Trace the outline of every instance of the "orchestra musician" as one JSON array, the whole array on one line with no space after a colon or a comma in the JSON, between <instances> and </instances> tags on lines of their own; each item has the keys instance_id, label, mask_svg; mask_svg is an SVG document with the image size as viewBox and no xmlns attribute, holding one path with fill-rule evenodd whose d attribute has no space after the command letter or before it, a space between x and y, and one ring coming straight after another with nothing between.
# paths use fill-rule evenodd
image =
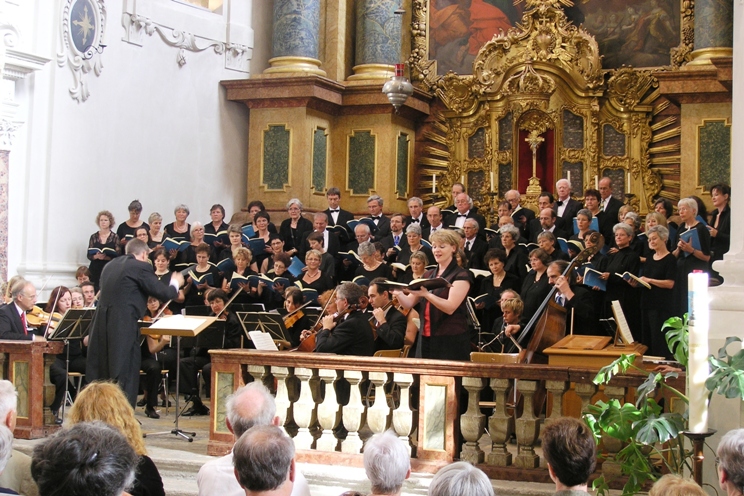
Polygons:
<instances>
[{"instance_id":1,"label":"orchestra musician","mask_svg":"<svg viewBox=\"0 0 744 496\"><path fill-rule=\"evenodd\" d=\"M390 296L389 290L382 284L386 281L382 278L376 278L371 281L368 290L369 302L372 308L373 319L369 322L374 326L376 335L375 344L376 351L379 350L398 349L403 347L406 332L407 322L406 316L396 309Z\"/></svg>"},{"instance_id":2,"label":"orchestra musician","mask_svg":"<svg viewBox=\"0 0 744 496\"><path fill-rule=\"evenodd\" d=\"M426 272L425 278L441 277L449 282L451 286L430 291L425 288L411 291L407 294L399 290L393 292L404 308L412 308L418 304L418 312L421 319L421 329L416 347L416 357L468 361L470 357L470 337L468 329L466 309L464 303L470 288L470 276L467 270L459 266L455 258L455 253L460 248L461 237L452 230L441 230L431 235L432 251L437 263L436 268Z\"/></svg>"},{"instance_id":3,"label":"orchestra musician","mask_svg":"<svg viewBox=\"0 0 744 496\"><path fill-rule=\"evenodd\" d=\"M176 364L176 350L170 347L171 336L165 335L146 335L142 341L141 348L142 359L141 368L145 375L142 380L144 394L142 400L137 402L137 406L145 406L145 416L155 419L161 418L155 409L157 405L159 386L161 382L161 376L162 370L175 370ZM152 321L159 313L162 307L162 302L157 298L150 296L147 301L147 310L143 320ZM161 315L172 315L170 308L165 308Z\"/></svg>"},{"instance_id":4,"label":"orchestra musician","mask_svg":"<svg viewBox=\"0 0 744 496\"><path fill-rule=\"evenodd\" d=\"M290 286L284 292L284 309L278 311L281 315L285 316L297 311L303 305L303 297L302 292L297 286ZM288 332L287 337L289 338L292 348L298 347L300 343L302 331L311 328L311 322L308 316L304 314L290 325L285 321L285 326Z\"/></svg>"},{"instance_id":5,"label":"orchestra musician","mask_svg":"<svg viewBox=\"0 0 744 496\"><path fill-rule=\"evenodd\" d=\"M200 399L197 380L197 371L202 368L202 376L205 382L205 389L210 392L211 384L211 357L208 353L209 349L197 347L193 356L185 358L180 361L180 393L190 394L188 401L192 401L192 407L184 412L183 416L194 416L209 415L209 410ZM226 321L222 349L232 349L241 347L242 327L239 319L235 313L225 308L228 298L226 293L218 288L209 292L207 299L212 311L211 315ZM251 342L247 347L253 347Z\"/></svg>"},{"instance_id":6,"label":"orchestra musician","mask_svg":"<svg viewBox=\"0 0 744 496\"><path fill-rule=\"evenodd\" d=\"M372 356L375 351L373 334L368 322L368 316L358 309L361 298L364 294L362 288L355 283L345 282L336 287L336 298L337 314L327 315L322 318L322 329L317 332L315 352L362 356ZM304 330L300 339L306 339L310 334L310 330Z\"/></svg>"},{"instance_id":7,"label":"orchestra musician","mask_svg":"<svg viewBox=\"0 0 744 496\"><path fill-rule=\"evenodd\" d=\"M486 352L503 353L506 349L510 348L511 342L506 346L508 339L506 336L511 335L516 336L517 331L521 328L520 324L524 306L524 303L516 292L512 290L506 290L502 292L501 297L497 303L501 314L499 317L494 320L491 333L497 338L485 345L482 351ZM509 328L509 332L507 334L507 328Z\"/></svg>"},{"instance_id":8,"label":"orchestra musician","mask_svg":"<svg viewBox=\"0 0 744 496\"><path fill-rule=\"evenodd\" d=\"M89 269L91 282L98 288L101 274L106 264L120 253L119 238L111 229L115 221L113 216L108 210L102 210L97 215L96 220L99 230L90 236L88 250L95 248L102 250L108 248L115 251L117 255L99 252L94 254L88 253L87 257L90 261Z\"/></svg>"},{"instance_id":9,"label":"orchestra musician","mask_svg":"<svg viewBox=\"0 0 744 496\"><path fill-rule=\"evenodd\" d=\"M589 335L596 334L599 322L595 309L592 291L586 287L577 283L574 271L566 275L562 275L570 264L566 260L553 261L548 267L547 272L549 283L556 287L555 298L556 302L567 310L566 319L566 333Z\"/></svg>"}]
</instances>

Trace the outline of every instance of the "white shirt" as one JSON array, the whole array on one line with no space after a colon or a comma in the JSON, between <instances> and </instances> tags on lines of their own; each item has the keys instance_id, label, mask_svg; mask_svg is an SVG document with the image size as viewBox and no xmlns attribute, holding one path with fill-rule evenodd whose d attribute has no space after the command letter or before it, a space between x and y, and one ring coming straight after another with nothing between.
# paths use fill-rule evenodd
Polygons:
<instances>
[{"instance_id":1,"label":"white shirt","mask_svg":"<svg viewBox=\"0 0 744 496\"><path fill-rule=\"evenodd\" d=\"M557 216L561 217L563 214L567 206L567 203L570 198L571 197L568 197L564 200L559 199L558 201L560 201L562 205L558 205L557 210Z\"/></svg>"},{"instance_id":2,"label":"white shirt","mask_svg":"<svg viewBox=\"0 0 744 496\"><path fill-rule=\"evenodd\" d=\"M455 226L459 228L463 228L464 227L464 223L469 213L469 210L462 214L458 211L456 211L455 215L457 215L455 223Z\"/></svg>"},{"instance_id":3,"label":"white shirt","mask_svg":"<svg viewBox=\"0 0 744 496\"><path fill-rule=\"evenodd\" d=\"M197 476L198 492L199 496L245 496L245 492L241 487L234 474L233 457L232 451L230 454L210 461L204 464L199 471ZM292 492L292 496L310 496L309 486L306 479L300 471L296 470Z\"/></svg>"}]
</instances>

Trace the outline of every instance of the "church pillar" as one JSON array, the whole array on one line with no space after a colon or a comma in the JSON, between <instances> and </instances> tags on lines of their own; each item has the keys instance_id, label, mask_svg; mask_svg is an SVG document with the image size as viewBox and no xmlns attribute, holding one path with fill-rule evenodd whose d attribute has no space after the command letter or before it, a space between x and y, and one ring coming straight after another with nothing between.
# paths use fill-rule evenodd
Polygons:
<instances>
[{"instance_id":1,"label":"church pillar","mask_svg":"<svg viewBox=\"0 0 744 496\"><path fill-rule=\"evenodd\" d=\"M715 262L714 268L720 272L726 281L721 286L710 289L710 329L709 352L715 356L727 336L741 336L741 323L744 318L744 231L735 227L744 225L744 201L740 195L736 195L731 201L732 215L732 226L730 251L724 256L724 260ZM744 4L735 1L733 16L734 23L733 38L733 71L732 86L733 100L732 104L731 181L732 191L744 192L744 140L736 139L744 131ZM736 399L728 400L714 393L709 410L709 425L718 432L707 441L711 446L717 446L721 436L730 430L744 426L744 417L742 409L743 401ZM717 485L715 465L706 455L705 468L705 482ZM733 354L737 352L733 344L729 349L729 353Z\"/></svg>"},{"instance_id":2,"label":"church pillar","mask_svg":"<svg viewBox=\"0 0 744 496\"><path fill-rule=\"evenodd\" d=\"M270 67L264 71L265 74L282 73L294 73L315 74L323 76L327 75L320 67L321 63L319 59L320 31L320 16L321 4L320 0L274 0L273 21L272 57L269 61Z\"/></svg>"},{"instance_id":3,"label":"church pillar","mask_svg":"<svg viewBox=\"0 0 744 496\"><path fill-rule=\"evenodd\" d=\"M358 0L356 4L356 47L354 73L348 80L371 79L389 79L394 71L394 64L401 61L401 43L402 15L394 12L401 7L401 0Z\"/></svg>"},{"instance_id":4,"label":"church pillar","mask_svg":"<svg viewBox=\"0 0 744 496\"><path fill-rule=\"evenodd\" d=\"M690 64L694 65L709 64L711 58L724 57L731 57L733 44L733 26L732 22L734 5L733 0L695 0L694 31L694 48Z\"/></svg>"}]
</instances>

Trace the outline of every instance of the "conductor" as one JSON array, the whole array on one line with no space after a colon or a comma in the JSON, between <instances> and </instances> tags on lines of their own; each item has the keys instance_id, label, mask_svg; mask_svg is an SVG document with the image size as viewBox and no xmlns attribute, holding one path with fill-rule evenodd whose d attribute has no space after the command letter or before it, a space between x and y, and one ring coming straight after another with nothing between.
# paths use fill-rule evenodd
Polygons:
<instances>
[{"instance_id":1,"label":"conductor","mask_svg":"<svg viewBox=\"0 0 744 496\"><path fill-rule=\"evenodd\" d=\"M152 267L147 261L149 249L145 242L137 239L133 239L126 244L126 256L116 258L107 264L102 273L100 281L100 299L91 328L86 373L87 380L91 382L95 380L111 380L116 381L126 395L130 403L134 408L137 397L141 359L138 320L145 314L148 295L164 301L175 298L179 288L183 283L183 276L177 272L172 274L169 286L163 285L155 275Z\"/></svg>"}]
</instances>

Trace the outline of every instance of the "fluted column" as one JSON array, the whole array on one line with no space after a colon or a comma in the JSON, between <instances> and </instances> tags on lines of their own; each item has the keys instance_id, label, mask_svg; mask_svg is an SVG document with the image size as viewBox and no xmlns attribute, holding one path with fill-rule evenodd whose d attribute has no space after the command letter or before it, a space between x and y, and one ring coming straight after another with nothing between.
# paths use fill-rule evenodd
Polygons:
<instances>
[{"instance_id":1,"label":"fluted column","mask_svg":"<svg viewBox=\"0 0 744 496\"><path fill-rule=\"evenodd\" d=\"M320 23L320 16L321 4L320 0L274 0L272 51L272 57L269 61L270 67L264 71L265 74L280 73L309 73L324 76L327 74L320 68L321 62L319 57Z\"/></svg>"},{"instance_id":2,"label":"fluted column","mask_svg":"<svg viewBox=\"0 0 744 496\"><path fill-rule=\"evenodd\" d=\"M354 74L349 77L350 80L369 79L389 79L394 71L394 64L401 62L401 48L402 14L394 14L401 6L401 0L356 0L356 45Z\"/></svg>"},{"instance_id":3,"label":"fluted column","mask_svg":"<svg viewBox=\"0 0 744 496\"><path fill-rule=\"evenodd\" d=\"M733 0L695 0L694 33L694 49L691 55L693 60L690 64L695 65L710 63L710 58L721 57L731 57L733 52Z\"/></svg>"}]
</instances>

